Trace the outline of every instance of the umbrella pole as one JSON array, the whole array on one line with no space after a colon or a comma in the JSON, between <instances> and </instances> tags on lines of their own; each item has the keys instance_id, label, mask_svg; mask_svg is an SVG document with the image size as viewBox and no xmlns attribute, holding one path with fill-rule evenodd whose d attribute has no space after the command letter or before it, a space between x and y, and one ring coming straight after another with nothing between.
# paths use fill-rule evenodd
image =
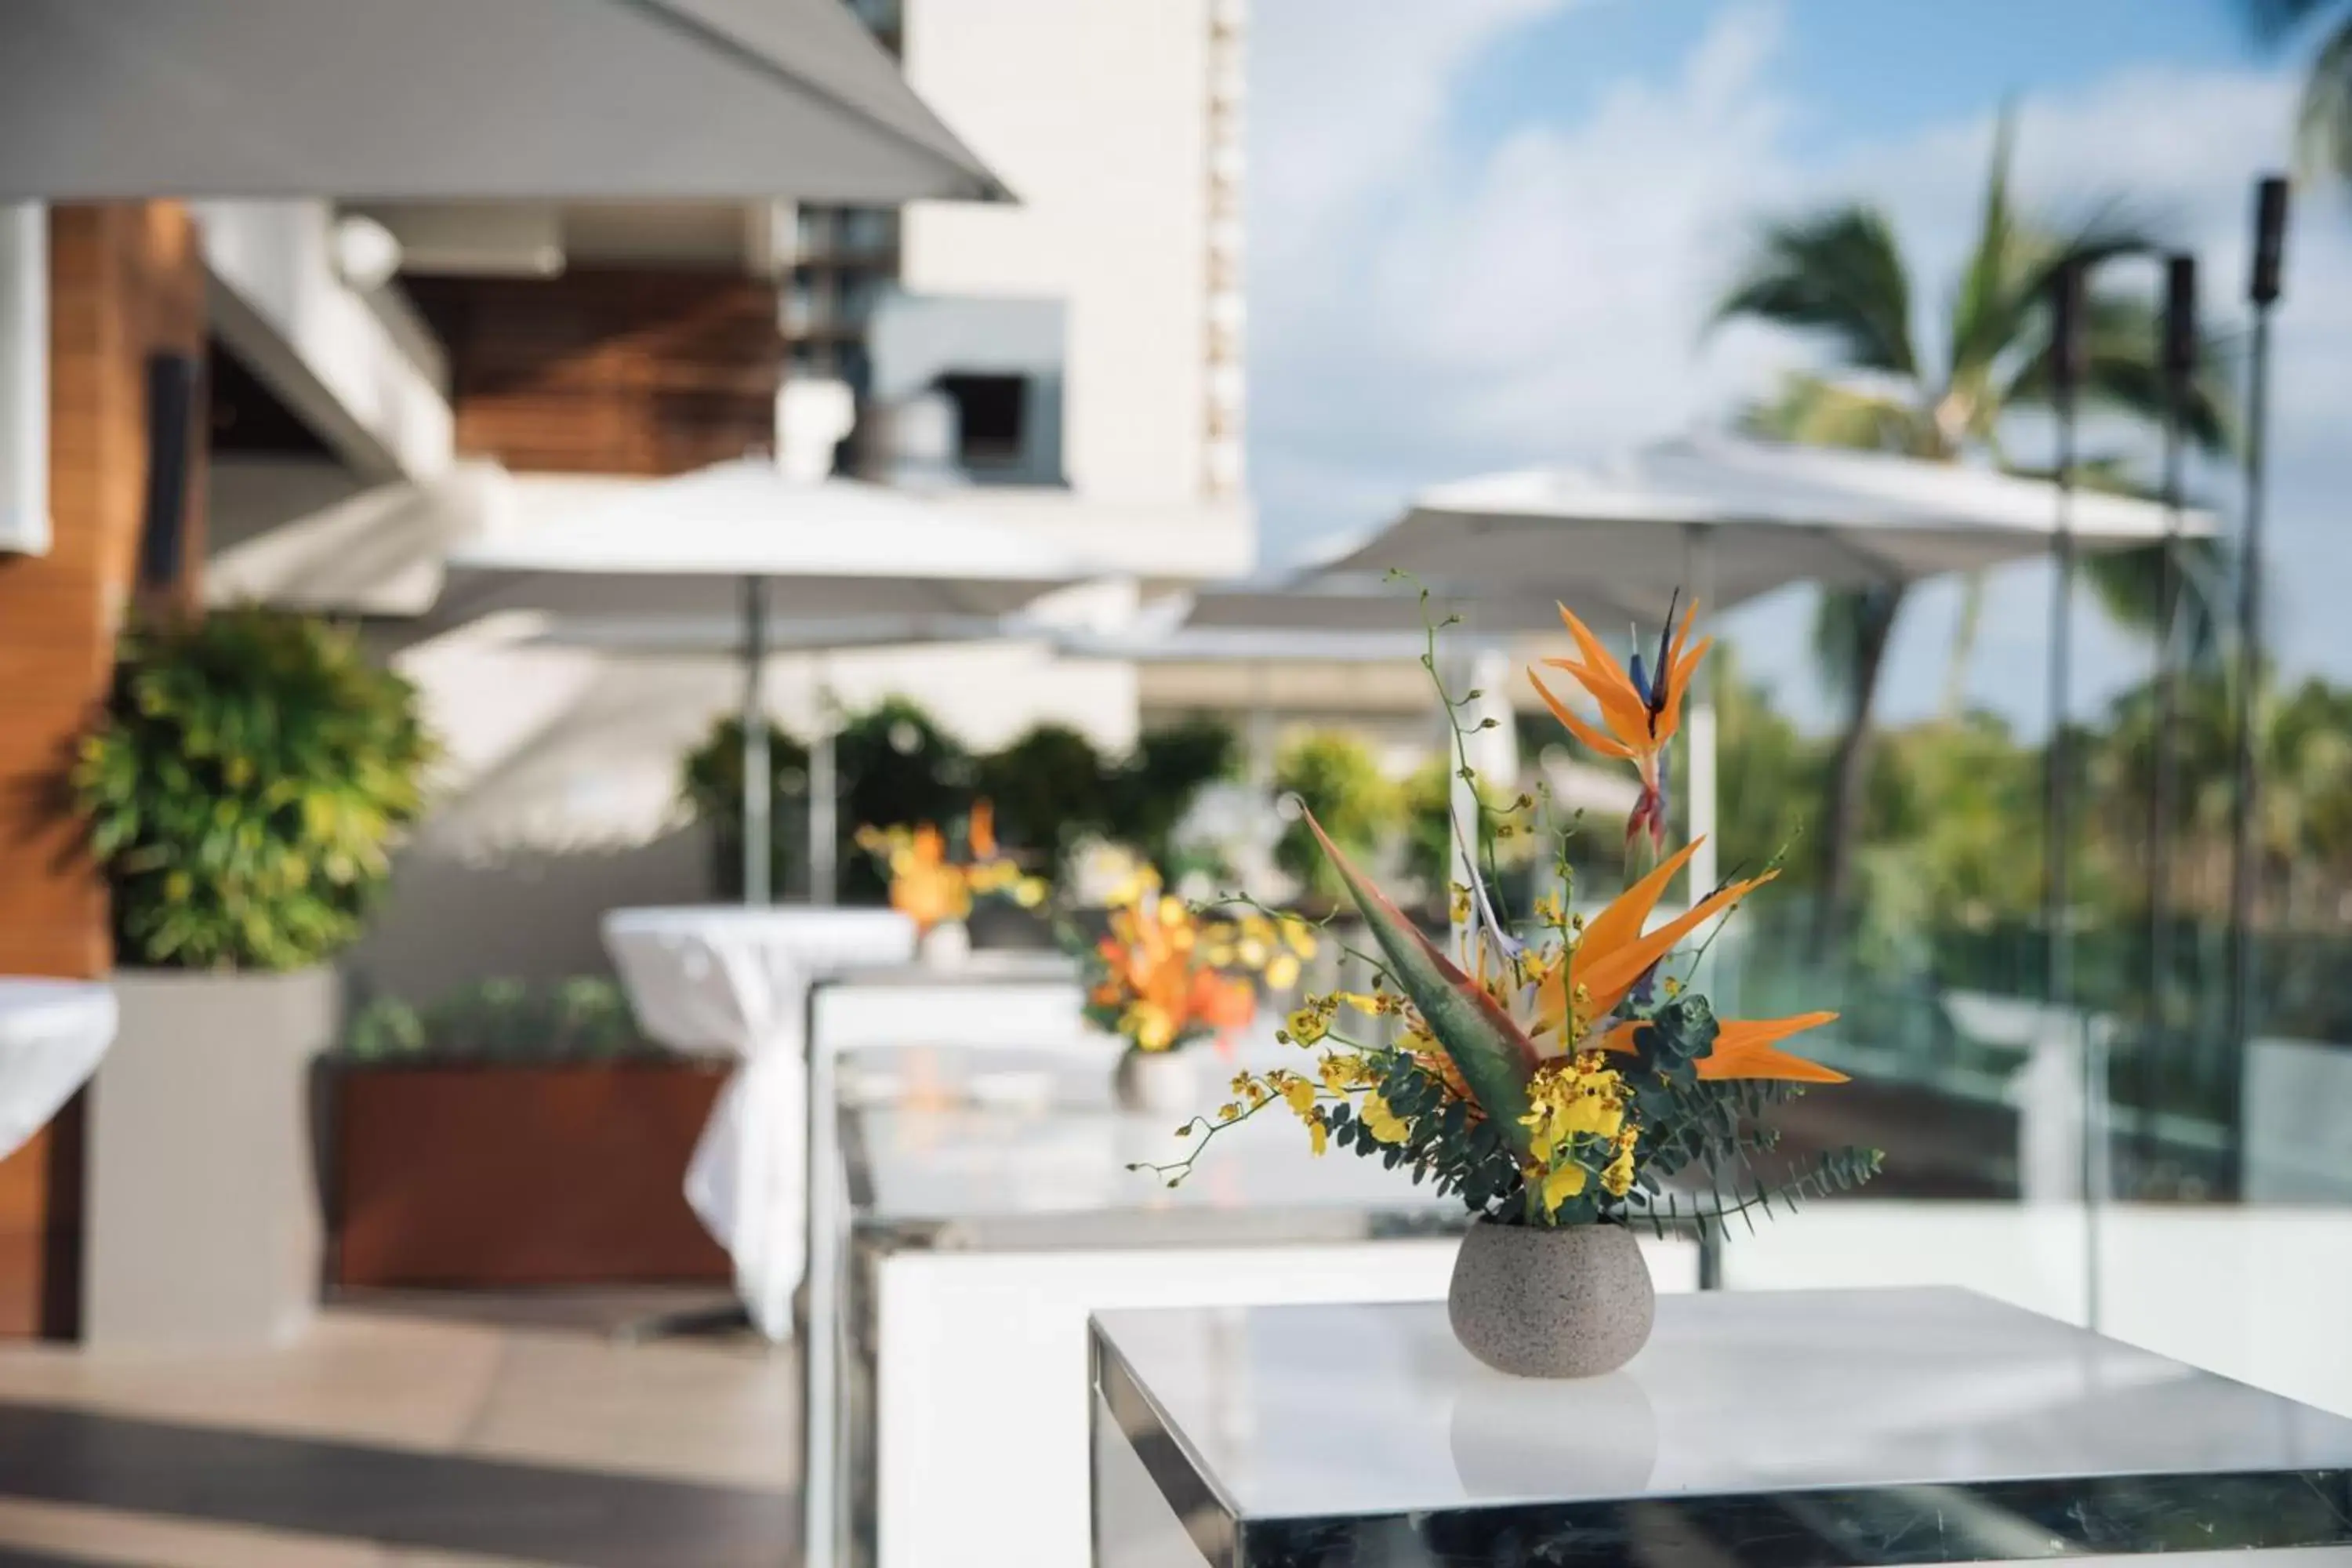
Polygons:
<instances>
[{"instance_id":1,"label":"umbrella pole","mask_svg":"<svg viewBox=\"0 0 2352 1568\"><path fill-rule=\"evenodd\" d=\"M1720 879L1717 706L1717 677L1710 664L1703 661L1694 679L1685 721L1687 741L1688 839L1696 845L1687 870L1689 900L1695 906L1718 885ZM1715 597L1713 530L1703 525L1685 529L1685 585L1694 604L1705 613ZM1694 980L1719 1007L1727 1007L1733 999L1719 993L1714 943L1704 943Z\"/></svg>"},{"instance_id":2,"label":"umbrella pole","mask_svg":"<svg viewBox=\"0 0 2352 1568\"><path fill-rule=\"evenodd\" d=\"M826 907L837 902L837 773L832 695L821 657L815 659L814 728L810 754L808 816L810 845L810 901Z\"/></svg>"},{"instance_id":3,"label":"umbrella pole","mask_svg":"<svg viewBox=\"0 0 2352 1568\"><path fill-rule=\"evenodd\" d=\"M1691 901L1696 904L1717 886L1719 879L1718 801L1717 738L1716 679L1709 666L1703 662L1688 695L1689 710L1685 721L1688 750L1688 831L1691 840L1699 844L1688 865ZM1685 530L1685 584L1694 603L1704 609L1711 605L1715 592L1713 530L1702 525Z\"/></svg>"},{"instance_id":4,"label":"umbrella pole","mask_svg":"<svg viewBox=\"0 0 2352 1568\"><path fill-rule=\"evenodd\" d=\"M2260 793L2256 729L2263 666L2263 539L2266 494L2266 454L2272 315L2279 298L2289 189L2285 179L2270 176L2258 185L2255 258L2249 294L2254 315L2248 375L2243 518L2238 547L2238 685L2232 749L2233 764L2226 1052L2221 1060L2222 1121L2227 1141L2223 1178L2225 1194L2234 1196L2242 1189L2244 1148L2242 1083L2259 1020L2256 994L2258 953L2255 940L2261 871L2258 835Z\"/></svg>"},{"instance_id":5,"label":"umbrella pole","mask_svg":"<svg viewBox=\"0 0 2352 1568\"><path fill-rule=\"evenodd\" d=\"M2080 1056L2080 1184L2084 1210L2085 1326L2097 1331L2103 1319L2102 1207L2106 1187L2105 1043L2091 1027L2087 1013L2074 1013L2072 935L2068 928L2073 755L2068 728L2073 653L2073 599L2078 555L2074 528L2076 395L2083 362L2084 263L2072 258L2060 266L2053 306L2053 388L2057 437L2056 512L2053 546L2054 574L2045 787L2045 936L2047 943L2047 1003L2051 1016Z\"/></svg>"},{"instance_id":6,"label":"umbrella pole","mask_svg":"<svg viewBox=\"0 0 2352 1568\"><path fill-rule=\"evenodd\" d=\"M748 576L743 583L744 631L743 736L743 901L748 907L764 907L772 901L772 758L763 690L768 637L765 580Z\"/></svg>"}]
</instances>

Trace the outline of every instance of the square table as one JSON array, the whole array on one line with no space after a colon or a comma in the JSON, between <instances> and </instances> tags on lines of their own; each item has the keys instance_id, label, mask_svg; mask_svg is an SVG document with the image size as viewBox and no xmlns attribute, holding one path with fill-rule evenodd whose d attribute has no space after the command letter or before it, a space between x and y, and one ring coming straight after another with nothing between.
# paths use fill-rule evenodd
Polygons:
<instances>
[{"instance_id":1,"label":"square table","mask_svg":"<svg viewBox=\"0 0 2352 1568\"><path fill-rule=\"evenodd\" d=\"M881 1102L859 1105L856 1056L845 1062L841 1132L848 1195L846 1266L841 1270L845 1436L832 1497L812 1500L808 1560L913 1568L943 1562L1080 1568L1088 1561L1087 1320L1097 1308L1226 1301L1431 1300L1443 1296L1464 1211L1399 1173L1342 1152L1312 1158L1302 1129L1280 1111L1226 1134L1192 1179L1174 1190L1123 1167L1136 1159L1169 1160L1181 1148L1166 1117L1126 1114L1111 1107L1100 1071L1027 1104L908 1103L903 1081ZM1696 1275L1691 1243L1653 1242L1663 1284L1687 1289Z\"/></svg>"},{"instance_id":2,"label":"square table","mask_svg":"<svg viewBox=\"0 0 2352 1568\"><path fill-rule=\"evenodd\" d=\"M1094 1523L1099 1568L1356 1564L1700 1563L1724 1564L1957 1563L2282 1547L2352 1549L2352 1422L1961 1289L1924 1289L1662 1296L1652 1342L1622 1372L1589 1381L1523 1381L1485 1369L1456 1344L1439 1305L1281 1307L1100 1312L1092 1329Z\"/></svg>"}]
</instances>

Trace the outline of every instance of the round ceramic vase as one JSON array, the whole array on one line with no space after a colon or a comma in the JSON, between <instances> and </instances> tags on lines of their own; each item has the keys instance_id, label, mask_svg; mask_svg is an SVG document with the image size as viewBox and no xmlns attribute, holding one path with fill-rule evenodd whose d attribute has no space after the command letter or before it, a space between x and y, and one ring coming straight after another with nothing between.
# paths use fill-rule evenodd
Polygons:
<instances>
[{"instance_id":1,"label":"round ceramic vase","mask_svg":"<svg viewBox=\"0 0 2352 1568\"><path fill-rule=\"evenodd\" d=\"M1201 1089L1195 1062L1191 1054L1179 1048L1148 1053L1131 1047L1123 1052L1113 1073L1114 1096L1120 1110L1187 1120L1199 1111Z\"/></svg>"},{"instance_id":2,"label":"round ceramic vase","mask_svg":"<svg viewBox=\"0 0 2352 1568\"><path fill-rule=\"evenodd\" d=\"M1640 1352L1653 1330L1655 1291L1632 1231L1622 1226L1600 1224L1559 1227L1498 1225L1482 1217L1475 1221L1457 1255L1448 1294L1449 1319L1457 1340L1479 1361L1504 1373L1536 1378L1591 1378L1616 1371Z\"/></svg>"}]
</instances>

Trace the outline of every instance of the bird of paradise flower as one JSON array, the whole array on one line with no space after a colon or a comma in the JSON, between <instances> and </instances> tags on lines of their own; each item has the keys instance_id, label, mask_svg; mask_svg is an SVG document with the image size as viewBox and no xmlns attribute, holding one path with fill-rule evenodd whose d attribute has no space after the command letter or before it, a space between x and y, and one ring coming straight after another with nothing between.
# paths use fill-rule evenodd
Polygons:
<instances>
[{"instance_id":1,"label":"bird of paradise flower","mask_svg":"<svg viewBox=\"0 0 2352 1568\"><path fill-rule=\"evenodd\" d=\"M1234 1100L1182 1131L1201 1137L1185 1161L1143 1167L1179 1181L1216 1132L1279 1101L1306 1121L1317 1153L1334 1142L1391 1161L1405 1158L1481 1210L1517 1198L1524 1224L1588 1223L1659 1197L1658 1177L1696 1159L1746 1151L1729 1124L1761 1103L1755 1093L1843 1081L1843 1073L1779 1048L1790 1037L1834 1020L1828 1011L1774 1019L1721 1020L1663 967L1679 944L1774 879L1776 869L1724 883L1653 930L1649 924L1668 886L1694 855L1696 842L1664 858L1590 920L1569 914L1565 900L1549 900L1535 941L1513 933L1474 858L1455 901L1463 918L1455 952L1444 953L1334 846L1310 815L1307 821L1371 935L1383 983L1370 994L1308 996L1279 1037L1322 1053L1310 1073L1280 1069L1235 1079ZM1574 616L1561 611L1585 658L1559 662L1601 700L1609 735L1590 730L1535 682L1549 704L1588 743L1634 763L1644 782L1635 822L1656 839L1664 834L1663 756L1709 639L1689 644L1696 606L1670 638L1662 637L1654 669L1622 670ZM1850 1185L1876 1171L1875 1152L1847 1151L1827 1157L1782 1190L1784 1196ZM1398 1020L1391 1045L1351 1038L1342 1014Z\"/></svg>"}]
</instances>

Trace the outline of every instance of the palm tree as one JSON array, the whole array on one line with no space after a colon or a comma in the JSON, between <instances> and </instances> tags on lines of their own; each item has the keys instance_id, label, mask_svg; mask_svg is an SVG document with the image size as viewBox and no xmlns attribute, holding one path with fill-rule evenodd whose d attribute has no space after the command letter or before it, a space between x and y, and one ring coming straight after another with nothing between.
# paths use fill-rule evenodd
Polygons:
<instances>
[{"instance_id":1,"label":"palm tree","mask_svg":"<svg viewBox=\"0 0 2352 1568\"><path fill-rule=\"evenodd\" d=\"M1747 410L1742 424L1752 433L1805 444L1886 451L1939 462L1985 461L2013 469L2002 443L2009 414L2049 400L2053 382L2048 300L2056 268L2071 258L2090 265L2160 249L2153 236L2118 218L2116 205L2071 228L2019 214L2011 194L2011 119L2005 111L1998 128L1978 231L1932 358L1915 330L1915 273L1883 211L1861 203L1764 225L1743 270L1717 304L1709 326L1747 319L1799 331L1832 351L1834 369L1788 374L1774 396ZM1888 645L1908 595L1900 584L1824 595L1815 626L1815 656L1844 708L1844 725L1833 761L1816 927L1824 939L1846 896L1869 765L1876 689ZM2084 400L2151 420L2160 417L2162 395L2157 312L2147 298L2102 287L2087 297L2084 325ZM2212 355L2183 421L2189 437L2210 447L2225 440L2224 395ZM1972 583L1955 663L1964 661L1982 589Z\"/></svg>"},{"instance_id":2,"label":"palm tree","mask_svg":"<svg viewBox=\"0 0 2352 1568\"><path fill-rule=\"evenodd\" d=\"M2332 15L2333 20L2307 69L2296 127L2296 161L2305 172L2352 180L2352 7L2340 0L2237 0L2259 40L2275 46L2309 21Z\"/></svg>"}]
</instances>

